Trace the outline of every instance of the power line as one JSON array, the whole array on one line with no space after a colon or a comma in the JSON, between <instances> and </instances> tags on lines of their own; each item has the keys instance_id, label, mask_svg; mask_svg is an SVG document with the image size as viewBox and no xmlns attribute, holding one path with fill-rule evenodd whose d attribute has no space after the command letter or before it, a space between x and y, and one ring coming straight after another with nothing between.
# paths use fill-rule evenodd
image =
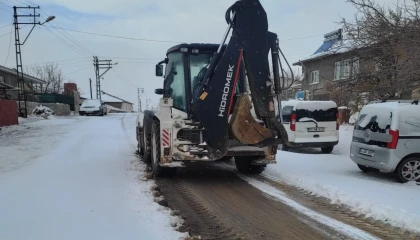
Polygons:
<instances>
[{"instance_id":1,"label":"power line","mask_svg":"<svg viewBox=\"0 0 420 240\"><path fill-rule=\"evenodd\" d=\"M36 4L30 4L23 2L19 0L14 0L21 3L24 5L38 5Z\"/></svg>"},{"instance_id":2,"label":"power line","mask_svg":"<svg viewBox=\"0 0 420 240\"><path fill-rule=\"evenodd\" d=\"M13 22L12 24L4 25L5 26L0 26L0 28L8 27L9 26L13 25Z\"/></svg>"},{"instance_id":3,"label":"power line","mask_svg":"<svg viewBox=\"0 0 420 240\"><path fill-rule=\"evenodd\" d=\"M49 29L47 27L47 30L62 42L67 46L77 53L81 56L87 56L83 54L86 54L80 51L80 50L75 48L72 46L66 41L59 36L55 33Z\"/></svg>"},{"instance_id":4,"label":"power line","mask_svg":"<svg viewBox=\"0 0 420 240\"><path fill-rule=\"evenodd\" d=\"M75 61L73 60L86 59L91 57L81 57L79 58L74 58L70 59L58 60L43 62L34 63L28 64L26 65L31 65L42 64L49 63L62 62Z\"/></svg>"},{"instance_id":5,"label":"power line","mask_svg":"<svg viewBox=\"0 0 420 240\"><path fill-rule=\"evenodd\" d=\"M5 34L1 35L0 36L1 37L8 35L12 33L12 31Z\"/></svg>"},{"instance_id":6,"label":"power line","mask_svg":"<svg viewBox=\"0 0 420 240\"><path fill-rule=\"evenodd\" d=\"M9 37L10 35L9 39L10 38L9 42L9 46L7 55L6 60L4 66L6 66L6 64L7 64L10 53L11 47L12 37L12 33L11 35L12 31L12 27L13 28L12 26L10 34ZM11 25L13 25L12 23Z\"/></svg>"},{"instance_id":7,"label":"power line","mask_svg":"<svg viewBox=\"0 0 420 240\"><path fill-rule=\"evenodd\" d=\"M14 13L10 11L2 8L0 8L0 10L2 10L10 13L12 14ZM0 3L1 3L1 2L0 1Z\"/></svg>"},{"instance_id":8,"label":"power line","mask_svg":"<svg viewBox=\"0 0 420 240\"><path fill-rule=\"evenodd\" d=\"M81 71L85 69L90 68L90 66L86 66L82 68L72 72L65 74L63 75L67 76L74 73Z\"/></svg>"},{"instance_id":9,"label":"power line","mask_svg":"<svg viewBox=\"0 0 420 240\"><path fill-rule=\"evenodd\" d=\"M295 40L304 39L317 37L321 36L325 36L322 34L321 35L317 35L307 36L292 38L286 39L279 39L279 41L288 41Z\"/></svg>"},{"instance_id":10,"label":"power line","mask_svg":"<svg viewBox=\"0 0 420 240\"><path fill-rule=\"evenodd\" d=\"M61 35L68 40L66 42L70 45L71 45L78 50L80 51L78 52L88 53L88 55L95 55L87 48L65 31L60 31L61 27L58 23L50 22L49 21L50 26L47 26L53 28ZM40 9L47 18L49 16L41 7ZM26 1L26 0L24 1L26 2L33 5L38 5L30 1ZM24 4L26 4L19 0L15 0ZM41 16L41 18L45 20L46 18ZM54 26L57 25L58 27Z\"/></svg>"},{"instance_id":11,"label":"power line","mask_svg":"<svg viewBox=\"0 0 420 240\"><path fill-rule=\"evenodd\" d=\"M143 41L153 42L172 43L183 43L181 42L169 41L165 40L161 40L149 39L139 38L127 37L119 36L104 34L88 32L76 30L64 28L58 28L60 29L68 31L76 32L85 34L101 36L106 37L122 39L130 40ZM45 27L49 27L51 26L47 26L43 25Z\"/></svg>"},{"instance_id":12,"label":"power line","mask_svg":"<svg viewBox=\"0 0 420 240\"><path fill-rule=\"evenodd\" d=\"M135 84L130 81L127 81L120 76L117 71L116 71L112 68L111 70L116 74L119 79L134 86L139 87L139 86Z\"/></svg>"}]
</instances>

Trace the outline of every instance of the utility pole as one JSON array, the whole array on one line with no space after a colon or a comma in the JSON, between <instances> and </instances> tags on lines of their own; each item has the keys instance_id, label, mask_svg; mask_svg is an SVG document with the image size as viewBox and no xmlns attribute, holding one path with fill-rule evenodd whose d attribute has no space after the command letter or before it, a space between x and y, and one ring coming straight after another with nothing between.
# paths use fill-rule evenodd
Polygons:
<instances>
[{"instance_id":1,"label":"utility pole","mask_svg":"<svg viewBox=\"0 0 420 240\"><path fill-rule=\"evenodd\" d=\"M93 99L92 92L92 82L91 78L89 78L90 86L90 93L91 99Z\"/></svg>"},{"instance_id":2,"label":"utility pole","mask_svg":"<svg viewBox=\"0 0 420 240\"><path fill-rule=\"evenodd\" d=\"M142 110L141 97L144 92L144 88L138 88L138 111L141 112L142 112Z\"/></svg>"},{"instance_id":3,"label":"utility pole","mask_svg":"<svg viewBox=\"0 0 420 240\"><path fill-rule=\"evenodd\" d=\"M149 110L150 108L151 103L151 99L149 98L147 98L146 101L146 110Z\"/></svg>"},{"instance_id":4,"label":"utility pole","mask_svg":"<svg viewBox=\"0 0 420 240\"><path fill-rule=\"evenodd\" d=\"M99 60L97 56L94 56L93 58L95 70L96 80L96 97L97 99L101 99L101 82L100 84L101 79L112 67L112 65L116 65L118 63L112 64L112 60ZM105 69L105 70L101 75L100 71L101 69Z\"/></svg>"},{"instance_id":5,"label":"utility pole","mask_svg":"<svg viewBox=\"0 0 420 240\"><path fill-rule=\"evenodd\" d=\"M56 16L49 16L44 23L41 24L37 19L41 14L36 14L36 10L40 8L39 6L35 7L28 6L24 7L19 7L13 6L14 12L13 18L14 16L15 40L16 66L16 73L18 84L18 96L19 116L26 118L28 114L27 113L27 96L25 88L24 78L23 71L22 54L21 47L27 40L29 36L32 32L36 25L42 25L54 19ZM22 43L20 40L19 25L34 25ZM26 9L30 11L33 10L33 14L25 15L18 15L18 9ZM19 22L19 18L25 18L31 21ZM32 83L30 88L33 88Z\"/></svg>"}]
</instances>

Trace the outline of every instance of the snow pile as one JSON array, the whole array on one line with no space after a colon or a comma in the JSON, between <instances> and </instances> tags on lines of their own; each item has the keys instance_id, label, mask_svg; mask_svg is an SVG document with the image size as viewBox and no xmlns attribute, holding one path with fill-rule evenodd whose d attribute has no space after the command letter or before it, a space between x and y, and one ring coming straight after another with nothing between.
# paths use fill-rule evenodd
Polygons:
<instances>
[{"instance_id":1,"label":"snow pile","mask_svg":"<svg viewBox=\"0 0 420 240\"><path fill-rule=\"evenodd\" d=\"M54 115L56 113L49 108L41 105L36 107L35 107L32 113L33 115L47 119L50 115Z\"/></svg>"},{"instance_id":2,"label":"snow pile","mask_svg":"<svg viewBox=\"0 0 420 240\"><path fill-rule=\"evenodd\" d=\"M360 113L361 112L356 112L352 113L349 119L349 124L355 124L359 117Z\"/></svg>"},{"instance_id":3,"label":"snow pile","mask_svg":"<svg viewBox=\"0 0 420 240\"><path fill-rule=\"evenodd\" d=\"M350 146L353 130L353 126L343 125L340 129L340 142L335 148L332 154L316 154L320 152L298 150L301 152L305 152L310 154L279 151L277 155L277 164L267 166L267 168L263 176L295 186L312 194L330 199L332 203L341 204L349 206L352 210L378 220L386 221L392 225L420 232L420 206L418 203L420 196L419 186L414 183L401 184L396 182L392 175L380 173L374 174L366 174L360 171L355 163L350 160Z\"/></svg>"}]
</instances>

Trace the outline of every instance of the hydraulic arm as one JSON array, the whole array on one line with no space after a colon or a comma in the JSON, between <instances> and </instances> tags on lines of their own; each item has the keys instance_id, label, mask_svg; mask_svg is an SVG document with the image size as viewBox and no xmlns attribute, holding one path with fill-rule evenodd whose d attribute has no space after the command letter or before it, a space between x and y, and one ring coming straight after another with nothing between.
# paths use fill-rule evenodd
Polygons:
<instances>
[{"instance_id":1,"label":"hydraulic arm","mask_svg":"<svg viewBox=\"0 0 420 240\"><path fill-rule=\"evenodd\" d=\"M243 143L262 147L269 146L276 146L283 141L287 141L287 133L276 115L274 97L279 98L281 91L281 75L284 82L284 73L279 56L281 52L278 46L277 34L268 31L268 25L266 12L258 0L239 0L227 10L226 19L229 26L217 53L213 57L211 62L202 81L199 89L193 97L193 113L205 128L209 157L214 158L224 157L229 148L229 127L234 136ZM244 69L250 87L251 97L246 93L239 93L233 107L236 86L240 74ZM250 97L257 117L264 122L264 126L256 122L250 111L251 106ZM271 49L271 53L273 81L270 76L269 54ZM225 49L222 48L231 30L232 35ZM279 106L281 101L277 101Z\"/></svg>"}]
</instances>

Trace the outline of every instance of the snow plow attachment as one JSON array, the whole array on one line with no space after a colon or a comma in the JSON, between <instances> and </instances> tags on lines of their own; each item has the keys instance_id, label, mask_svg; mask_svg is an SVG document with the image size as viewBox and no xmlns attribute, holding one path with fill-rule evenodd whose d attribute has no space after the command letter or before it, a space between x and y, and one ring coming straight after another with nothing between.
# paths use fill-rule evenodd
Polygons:
<instances>
[{"instance_id":1,"label":"snow plow attachment","mask_svg":"<svg viewBox=\"0 0 420 240\"><path fill-rule=\"evenodd\" d=\"M271 131L260 124L255 120L250 111L251 107L251 102L247 93L244 93L239 96L236 103L233 114L231 119L230 126L232 133L236 139L245 144L251 145L255 145L273 137Z\"/></svg>"}]
</instances>

